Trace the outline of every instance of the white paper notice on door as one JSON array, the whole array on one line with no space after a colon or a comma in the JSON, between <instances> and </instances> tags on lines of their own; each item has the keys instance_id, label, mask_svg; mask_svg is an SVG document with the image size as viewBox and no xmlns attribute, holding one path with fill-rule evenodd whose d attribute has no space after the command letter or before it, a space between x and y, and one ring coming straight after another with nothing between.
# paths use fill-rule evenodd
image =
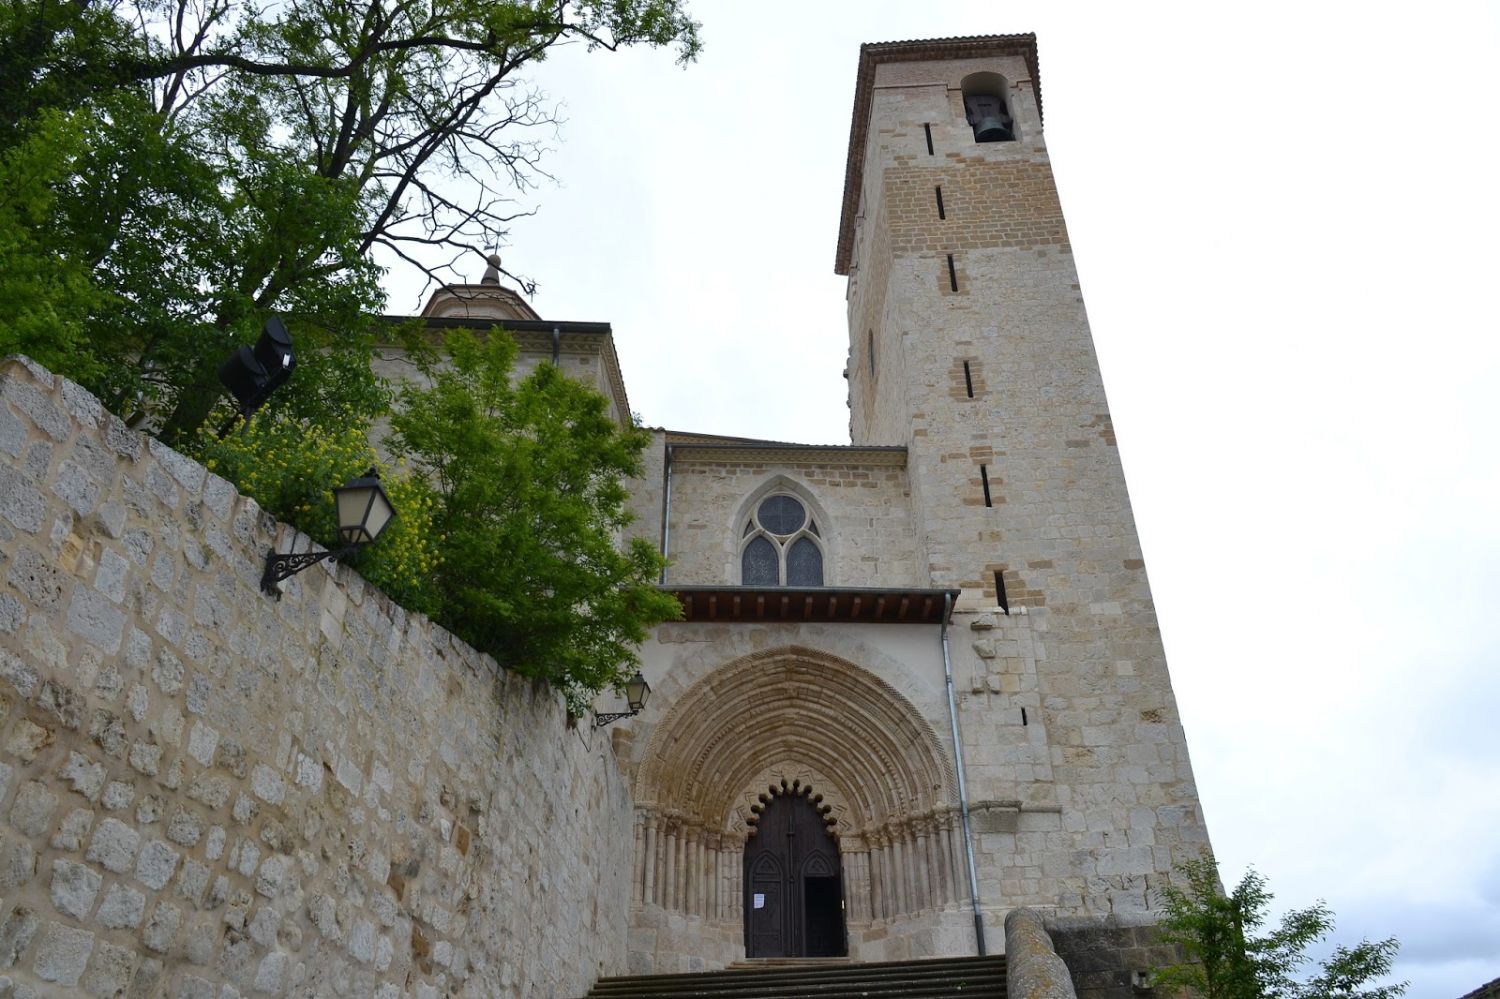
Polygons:
<instances>
[{"instance_id":1,"label":"white paper notice on door","mask_svg":"<svg viewBox=\"0 0 1500 999\"><path fill-rule=\"evenodd\" d=\"M753 893L753 909L762 909L765 905L765 895L762 893Z\"/></svg>"}]
</instances>

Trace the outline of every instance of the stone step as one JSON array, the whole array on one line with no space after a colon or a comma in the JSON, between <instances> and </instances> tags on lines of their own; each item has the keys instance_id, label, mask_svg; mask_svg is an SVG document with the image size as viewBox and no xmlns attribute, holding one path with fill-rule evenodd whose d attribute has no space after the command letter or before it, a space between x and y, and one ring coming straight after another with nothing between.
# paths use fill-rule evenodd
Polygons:
<instances>
[{"instance_id":1,"label":"stone step","mask_svg":"<svg viewBox=\"0 0 1500 999\"><path fill-rule=\"evenodd\" d=\"M766 959L738 962L726 970L694 974L631 976L601 979L586 999L804 999L939 999L943 997L981 997L985 999L1005 999L1005 958L999 957L963 958L856 964L846 958L824 959Z\"/></svg>"},{"instance_id":2,"label":"stone step","mask_svg":"<svg viewBox=\"0 0 1500 999\"><path fill-rule=\"evenodd\" d=\"M753 958L736 961L729 964L727 970L744 970L790 968L818 968L842 966L846 967L855 963L851 957L781 957L779 958Z\"/></svg>"}]
</instances>

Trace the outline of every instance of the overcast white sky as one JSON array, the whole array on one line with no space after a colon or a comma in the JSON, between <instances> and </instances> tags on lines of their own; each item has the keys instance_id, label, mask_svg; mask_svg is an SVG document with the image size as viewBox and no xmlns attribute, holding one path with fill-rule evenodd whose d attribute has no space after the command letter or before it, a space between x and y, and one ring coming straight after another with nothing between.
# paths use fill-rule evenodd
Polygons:
<instances>
[{"instance_id":1,"label":"overcast white sky","mask_svg":"<svg viewBox=\"0 0 1500 999\"><path fill-rule=\"evenodd\" d=\"M544 317L612 322L633 405L649 425L806 442L846 442L844 282L832 267L859 43L1027 30L1038 33L1046 127L1212 840L1230 881L1253 863L1287 905L1325 898L1339 916L1339 938L1399 936L1412 999L1453 999L1500 974L1500 439L1497 234L1500 230L1500 4L947 2L697 3L707 45L699 63L681 70L666 53L564 53L535 75L569 118L547 163L559 182L537 192L540 215L515 227L504 261L541 284L533 304ZM393 274L391 311L417 311L416 286Z\"/></svg>"}]
</instances>

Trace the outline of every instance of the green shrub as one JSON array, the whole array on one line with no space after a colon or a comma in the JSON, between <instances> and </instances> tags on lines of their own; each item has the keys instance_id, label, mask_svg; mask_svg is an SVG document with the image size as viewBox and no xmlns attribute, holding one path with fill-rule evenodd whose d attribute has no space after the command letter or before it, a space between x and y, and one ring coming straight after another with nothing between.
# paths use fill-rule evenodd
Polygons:
<instances>
[{"instance_id":1,"label":"green shrub","mask_svg":"<svg viewBox=\"0 0 1500 999\"><path fill-rule=\"evenodd\" d=\"M1217 863L1210 855L1177 866L1178 883L1160 889L1163 914L1159 924L1164 941L1182 948L1185 962L1156 971L1154 983L1174 991L1186 991L1206 999L1397 999L1406 991L1407 983L1370 984L1388 975L1399 945L1393 937L1374 943L1364 940L1351 949L1340 945L1318 965L1318 973L1303 978L1301 969L1312 961L1305 951L1333 931L1333 912L1323 902L1286 912L1277 928L1266 927L1272 897L1265 878L1251 869L1230 893L1221 889Z\"/></svg>"},{"instance_id":2,"label":"green shrub","mask_svg":"<svg viewBox=\"0 0 1500 999\"><path fill-rule=\"evenodd\" d=\"M395 469L381 464L368 440L369 422L346 408L337 427L266 413L251 420L243 429L220 440L203 431L197 439L196 455L208 468L232 482L239 491L255 499L269 513L329 548L340 547L331 489L376 468L397 513L377 542L348 559L361 575L407 609L439 617L442 609L433 581L441 563L438 536L433 524L434 492L426 480L398 463Z\"/></svg>"},{"instance_id":3,"label":"green shrub","mask_svg":"<svg viewBox=\"0 0 1500 999\"><path fill-rule=\"evenodd\" d=\"M464 333L450 336L445 357L420 362L430 385L405 387L392 420L393 443L436 488L434 518L442 540L443 561L437 573L446 627L505 666L545 680L564 693L572 709L581 712L599 689L621 685L638 663L637 648L649 628L680 613L676 599L655 587L664 561L654 547L639 538L621 547L619 535L630 519L623 479L638 475L649 434L638 428L621 428L601 394L564 375L554 364L541 364L523 378L512 380L516 346L508 334L496 329L483 339Z\"/></svg>"}]
</instances>

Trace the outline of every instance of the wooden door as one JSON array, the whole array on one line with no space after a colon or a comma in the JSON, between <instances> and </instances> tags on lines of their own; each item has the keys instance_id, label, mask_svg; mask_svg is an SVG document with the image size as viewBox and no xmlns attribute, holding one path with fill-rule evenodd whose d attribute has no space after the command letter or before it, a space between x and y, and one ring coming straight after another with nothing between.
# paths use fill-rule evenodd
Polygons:
<instances>
[{"instance_id":1,"label":"wooden door","mask_svg":"<svg viewBox=\"0 0 1500 999\"><path fill-rule=\"evenodd\" d=\"M745 845L744 880L746 952L749 957L839 956L846 952L839 852L816 809L803 795L785 794L772 797L762 810L756 832Z\"/></svg>"}]
</instances>

